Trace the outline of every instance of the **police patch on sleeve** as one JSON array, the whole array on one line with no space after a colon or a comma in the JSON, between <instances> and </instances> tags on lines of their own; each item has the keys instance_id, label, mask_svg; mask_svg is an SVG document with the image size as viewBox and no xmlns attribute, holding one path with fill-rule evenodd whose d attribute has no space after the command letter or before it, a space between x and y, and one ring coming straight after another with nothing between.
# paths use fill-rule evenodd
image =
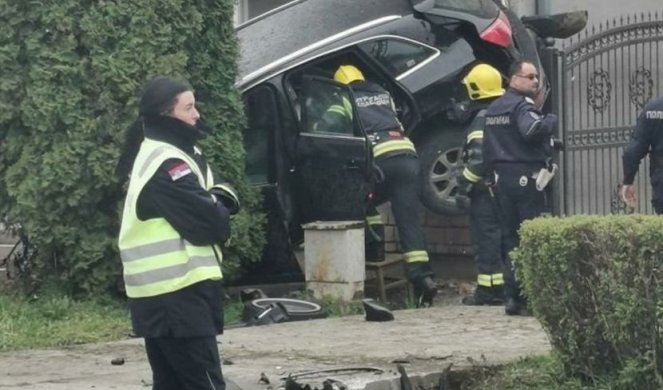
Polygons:
<instances>
[{"instance_id":1,"label":"police patch on sleeve","mask_svg":"<svg viewBox=\"0 0 663 390\"><path fill-rule=\"evenodd\" d=\"M190 167L184 162L180 162L171 167L168 171L168 173L173 181L175 181L187 175L192 173L192 171Z\"/></svg>"},{"instance_id":2,"label":"police patch on sleeve","mask_svg":"<svg viewBox=\"0 0 663 390\"><path fill-rule=\"evenodd\" d=\"M535 120L540 120L541 118L541 116L537 113L533 111L529 111L529 115Z\"/></svg>"}]
</instances>

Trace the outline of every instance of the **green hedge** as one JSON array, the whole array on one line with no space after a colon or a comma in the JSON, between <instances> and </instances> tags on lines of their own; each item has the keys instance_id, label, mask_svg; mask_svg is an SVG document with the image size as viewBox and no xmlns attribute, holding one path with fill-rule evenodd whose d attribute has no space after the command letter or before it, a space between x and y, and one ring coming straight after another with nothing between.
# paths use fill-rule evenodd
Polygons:
<instances>
[{"instance_id":1,"label":"green hedge","mask_svg":"<svg viewBox=\"0 0 663 390\"><path fill-rule=\"evenodd\" d=\"M241 136L244 120L239 96L232 86L235 80L238 49L232 24L233 0L157 0L123 1L49 0L44 1L0 0L0 67L4 76L0 79L0 204L2 215L22 225L39 249L36 269L42 279L57 280L67 291L84 293L97 292L113 285L121 271L116 242L122 193L114 176L114 170L126 128L137 115L137 94L143 82L157 75L168 75L189 80L196 90L202 116L219 132L202 146L217 171L237 186L245 208L234 220L232 243L226 252L226 274L231 275L241 262L259 258L263 242L261 230L263 217L257 213L258 195L243 183L243 152Z\"/></svg>"},{"instance_id":2,"label":"green hedge","mask_svg":"<svg viewBox=\"0 0 663 390\"><path fill-rule=\"evenodd\" d=\"M549 335L553 347L559 353L569 370L586 378L611 377L620 389L663 389L663 369L661 327L663 308L663 218L654 216L579 216L568 218L541 218L526 222L522 225L520 246L513 255L518 277L522 282L531 307Z\"/></svg>"}]
</instances>

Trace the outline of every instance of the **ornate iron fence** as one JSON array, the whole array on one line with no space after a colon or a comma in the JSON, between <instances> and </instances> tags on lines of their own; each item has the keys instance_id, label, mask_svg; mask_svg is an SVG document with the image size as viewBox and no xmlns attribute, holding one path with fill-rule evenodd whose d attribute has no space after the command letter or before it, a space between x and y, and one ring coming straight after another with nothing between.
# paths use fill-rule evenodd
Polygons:
<instances>
[{"instance_id":1,"label":"ornate iron fence","mask_svg":"<svg viewBox=\"0 0 663 390\"><path fill-rule=\"evenodd\" d=\"M554 210L558 215L622 213L626 210L619 197L619 188L622 178L622 155L624 146L628 143L638 114L646 102L653 97L660 96L663 86L663 12L616 19L588 29L566 42L561 49L550 47L543 49L542 57L552 85L550 109L560 116L560 135L566 147L559 157L560 174L553 189ZM651 190L648 177L648 161L643 161L636 179L639 197L635 212L651 213Z\"/></svg>"}]
</instances>

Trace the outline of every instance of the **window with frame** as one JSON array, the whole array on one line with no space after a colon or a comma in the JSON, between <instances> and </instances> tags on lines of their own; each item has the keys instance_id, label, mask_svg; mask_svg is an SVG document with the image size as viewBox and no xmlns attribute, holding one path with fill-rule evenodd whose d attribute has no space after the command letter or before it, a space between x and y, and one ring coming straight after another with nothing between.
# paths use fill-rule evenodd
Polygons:
<instances>
[{"instance_id":1,"label":"window with frame","mask_svg":"<svg viewBox=\"0 0 663 390\"><path fill-rule=\"evenodd\" d=\"M355 135L356 130L354 126L353 117L353 107L351 101L351 97L347 88L330 82L323 82L314 79L305 82L303 92L303 100L304 102L302 115L303 131L309 133L319 133L336 134L350 136Z\"/></svg>"},{"instance_id":2,"label":"window with frame","mask_svg":"<svg viewBox=\"0 0 663 390\"><path fill-rule=\"evenodd\" d=\"M408 71L437 53L436 49L421 45L411 41L393 38L381 38L358 44L359 48L379 62L386 68L394 78Z\"/></svg>"},{"instance_id":3,"label":"window with frame","mask_svg":"<svg viewBox=\"0 0 663 390\"><path fill-rule=\"evenodd\" d=\"M274 92L268 87L264 86L260 86L248 92L244 97L244 104L245 114L248 122L243 134L243 142L246 153L245 162L245 171L248 181L252 184L256 185L267 184L271 182L270 164L272 140L276 131L278 124L278 115Z\"/></svg>"}]
</instances>

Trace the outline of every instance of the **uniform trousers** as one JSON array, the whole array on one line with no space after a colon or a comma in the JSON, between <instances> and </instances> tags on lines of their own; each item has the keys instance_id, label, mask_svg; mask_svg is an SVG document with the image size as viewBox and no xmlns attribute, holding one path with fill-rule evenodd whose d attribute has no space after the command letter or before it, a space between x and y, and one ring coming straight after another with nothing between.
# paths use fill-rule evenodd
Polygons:
<instances>
[{"instance_id":1,"label":"uniform trousers","mask_svg":"<svg viewBox=\"0 0 663 390\"><path fill-rule=\"evenodd\" d=\"M497 171L498 176L496 193L498 200L500 217L502 229L502 255L505 260L504 281L505 298L523 302L520 285L516 279L512 262L509 253L519 245L519 238L518 231L523 221L535 218L548 212L545 191L538 191L535 186L534 171L514 166L513 168Z\"/></svg>"},{"instance_id":2,"label":"uniform trousers","mask_svg":"<svg viewBox=\"0 0 663 390\"><path fill-rule=\"evenodd\" d=\"M377 186L376 197L380 201L390 201L393 215L396 223L403 252L408 252L414 250L425 250L425 243L423 233L419 223L419 163L416 156L406 154L402 154L381 159L377 159L376 163L384 174L384 181Z\"/></svg>"},{"instance_id":3,"label":"uniform trousers","mask_svg":"<svg viewBox=\"0 0 663 390\"><path fill-rule=\"evenodd\" d=\"M226 386L223 377L217 343L215 336L206 336L202 337L171 337L145 338L145 346L148 358L153 374L153 390L225 390Z\"/></svg>"},{"instance_id":4,"label":"uniform trousers","mask_svg":"<svg viewBox=\"0 0 663 390\"><path fill-rule=\"evenodd\" d=\"M502 242L500 221L497 211L496 197L492 195L486 186L482 184L475 184L469 194L471 205L469 212L470 214L470 232L474 250L478 273L480 275L493 275L502 273L504 265L502 253Z\"/></svg>"}]
</instances>

